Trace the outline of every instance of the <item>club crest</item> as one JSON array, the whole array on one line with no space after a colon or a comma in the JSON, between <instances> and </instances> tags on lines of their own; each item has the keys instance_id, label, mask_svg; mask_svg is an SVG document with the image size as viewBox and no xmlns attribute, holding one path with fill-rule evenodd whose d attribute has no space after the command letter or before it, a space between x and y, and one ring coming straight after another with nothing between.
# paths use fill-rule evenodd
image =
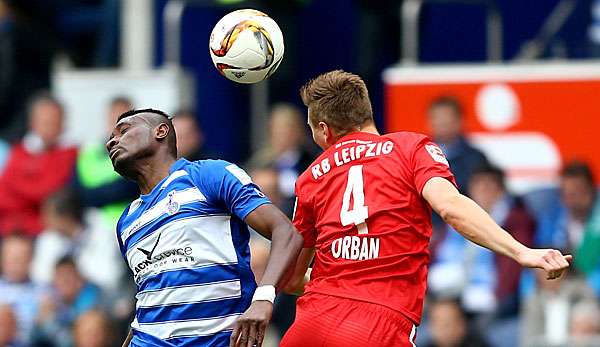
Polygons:
<instances>
[{"instance_id":1,"label":"club crest","mask_svg":"<svg viewBox=\"0 0 600 347\"><path fill-rule=\"evenodd\" d=\"M180 204L176 201L173 199L175 191L171 191L168 195L167 212L168 214L172 215L178 212L180 208Z\"/></svg>"}]
</instances>

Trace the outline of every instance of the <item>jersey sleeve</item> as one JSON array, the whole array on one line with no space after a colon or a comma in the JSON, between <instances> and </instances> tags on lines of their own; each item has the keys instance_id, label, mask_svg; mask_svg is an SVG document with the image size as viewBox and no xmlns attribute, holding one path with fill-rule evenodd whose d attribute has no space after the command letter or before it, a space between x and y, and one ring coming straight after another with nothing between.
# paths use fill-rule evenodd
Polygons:
<instances>
[{"instance_id":1,"label":"jersey sleeve","mask_svg":"<svg viewBox=\"0 0 600 347\"><path fill-rule=\"evenodd\" d=\"M432 141L427 137L425 137L417 143L412 154L411 161L415 186L420 195L426 183L433 177L440 177L446 179L456 186L455 178L450 169L449 164L443 152L438 145Z\"/></svg>"},{"instance_id":2,"label":"jersey sleeve","mask_svg":"<svg viewBox=\"0 0 600 347\"><path fill-rule=\"evenodd\" d=\"M270 201L260 189L252 181L249 175L237 165L224 161L220 160L211 162L204 169L210 177L207 189L211 198L223 204L234 215L243 220L253 211L260 206L264 204L270 203Z\"/></svg>"},{"instance_id":3,"label":"jersey sleeve","mask_svg":"<svg viewBox=\"0 0 600 347\"><path fill-rule=\"evenodd\" d=\"M304 238L304 248L311 248L315 246L316 242L316 233L315 222L310 203L304 201L305 196L299 192L298 185L296 187L296 199L293 217L293 223L296 228Z\"/></svg>"}]
</instances>

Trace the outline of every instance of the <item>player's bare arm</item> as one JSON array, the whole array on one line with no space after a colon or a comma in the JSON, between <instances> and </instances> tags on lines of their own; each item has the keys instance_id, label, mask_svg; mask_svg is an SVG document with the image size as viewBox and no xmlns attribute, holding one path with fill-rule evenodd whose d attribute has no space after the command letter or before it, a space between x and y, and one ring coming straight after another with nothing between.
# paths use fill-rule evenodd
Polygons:
<instances>
[{"instance_id":1,"label":"player's bare arm","mask_svg":"<svg viewBox=\"0 0 600 347\"><path fill-rule=\"evenodd\" d=\"M422 195L436 212L452 227L472 242L513 259L523 266L533 268L540 268L546 271L548 280L560 277L569 266L569 261L573 259L571 255L562 255L560 251L552 249L531 249L518 242L507 232L497 225L485 211L469 198L459 193L455 186L444 178L434 177L427 182L423 188Z\"/></svg>"},{"instance_id":2,"label":"player's bare arm","mask_svg":"<svg viewBox=\"0 0 600 347\"><path fill-rule=\"evenodd\" d=\"M122 345L122 347L128 347L133 337L133 335L131 329L130 329L126 338Z\"/></svg>"},{"instance_id":3,"label":"player's bare arm","mask_svg":"<svg viewBox=\"0 0 600 347\"><path fill-rule=\"evenodd\" d=\"M303 238L296 230L286 216L278 209L272 205L266 204L257 208L246 217L245 222L262 235L272 241L269 259L258 289L265 288L281 288L285 285L286 277L286 271L298 256L303 244ZM254 301L245 313L238 319L230 341L230 346L261 346L263 341L266 328L271 318L273 307L272 301L257 298L255 294Z\"/></svg>"},{"instance_id":4,"label":"player's bare arm","mask_svg":"<svg viewBox=\"0 0 600 347\"><path fill-rule=\"evenodd\" d=\"M315 253L315 248L303 248L294 267L289 280L288 280L283 288L283 291L288 294L297 295L301 295L304 293L304 289L305 285L308 281L310 276L310 271L309 267L314 257Z\"/></svg>"}]
</instances>

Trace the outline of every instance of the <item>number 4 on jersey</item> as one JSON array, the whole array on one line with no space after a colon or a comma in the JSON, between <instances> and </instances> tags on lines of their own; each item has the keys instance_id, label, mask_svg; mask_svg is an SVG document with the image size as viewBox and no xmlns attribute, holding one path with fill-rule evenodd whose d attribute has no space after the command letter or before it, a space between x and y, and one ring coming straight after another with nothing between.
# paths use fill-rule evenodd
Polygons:
<instances>
[{"instance_id":1,"label":"number 4 on jersey","mask_svg":"<svg viewBox=\"0 0 600 347\"><path fill-rule=\"evenodd\" d=\"M368 229L366 221L368 217L368 208L365 204L364 197L364 187L362 165L351 166L348 172L348 180L343 197L342 206L340 214L340 218L342 226L347 226L353 224L357 226L358 230L358 234L368 234ZM351 196L353 201L353 207L350 211L350 202Z\"/></svg>"}]
</instances>

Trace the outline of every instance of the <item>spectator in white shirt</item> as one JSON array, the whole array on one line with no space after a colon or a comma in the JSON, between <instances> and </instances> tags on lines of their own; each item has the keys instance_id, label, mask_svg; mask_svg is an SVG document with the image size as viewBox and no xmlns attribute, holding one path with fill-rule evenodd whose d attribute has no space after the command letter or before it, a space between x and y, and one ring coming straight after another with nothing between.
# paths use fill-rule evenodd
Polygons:
<instances>
[{"instance_id":1,"label":"spectator in white shirt","mask_svg":"<svg viewBox=\"0 0 600 347\"><path fill-rule=\"evenodd\" d=\"M74 258L79 271L88 279L109 293L117 290L124 273L123 265L114 233L105 229L99 212L95 210L84 211L76 195L67 189L53 194L44 204L42 215L46 230L36 239L32 271L32 278L36 281L47 284L51 281L56 263L61 257L69 255Z\"/></svg>"}]
</instances>

